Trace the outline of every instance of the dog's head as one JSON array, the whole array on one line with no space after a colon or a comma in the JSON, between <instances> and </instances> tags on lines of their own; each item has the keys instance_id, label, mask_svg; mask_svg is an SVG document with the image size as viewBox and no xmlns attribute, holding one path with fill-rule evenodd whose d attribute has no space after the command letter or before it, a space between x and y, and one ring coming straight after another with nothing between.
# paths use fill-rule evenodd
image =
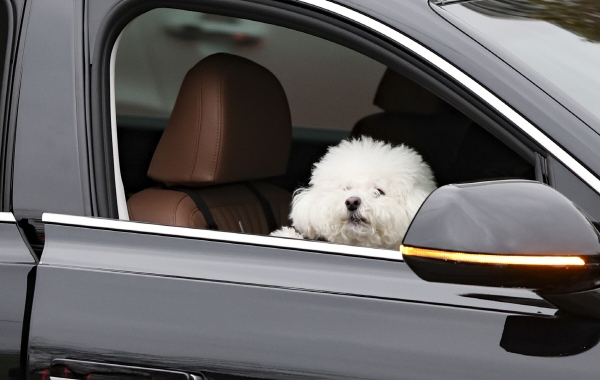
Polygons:
<instances>
[{"instance_id":1,"label":"dog's head","mask_svg":"<svg viewBox=\"0 0 600 380\"><path fill-rule=\"evenodd\" d=\"M327 153L314 167L309 187L297 190L294 196L291 215L294 227L305 236L312 239L322 238L331 242L383 248L397 249L412 219L423 201L435 187L431 169L414 150L404 146L395 147L367 137L355 140L344 141L337 146L330 148Z\"/></svg>"}]
</instances>

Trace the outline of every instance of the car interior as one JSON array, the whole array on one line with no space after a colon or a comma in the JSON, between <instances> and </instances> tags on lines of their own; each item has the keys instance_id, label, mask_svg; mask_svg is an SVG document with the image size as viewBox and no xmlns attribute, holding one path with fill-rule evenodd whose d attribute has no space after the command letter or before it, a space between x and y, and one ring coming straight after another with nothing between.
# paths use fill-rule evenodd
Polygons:
<instances>
[{"instance_id":1,"label":"car interior","mask_svg":"<svg viewBox=\"0 0 600 380\"><path fill-rule=\"evenodd\" d=\"M345 47L298 31L253 21L172 9L157 9L138 17L124 31L117 52L115 72L115 90L118 150L121 174L130 220L167 225L266 235L276 229L289 224L288 215L293 191L308 184L312 167L329 148L344 139L367 136L396 145L404 144L416 150L432 168L438 186L453 183L511 178L536 180L534 165L442 99L400 73Z\"/></svg>"},{"instance_id":2,"label":"car interior","mask_svg":"<svg viewBox=\"0 0 600 380\"><path fill-rule=\"evenodd\" d=\"M202 60L188 72L183 82L168 124L154 152L148 171L148 176L162 186L147 188L133 195L128 201L129 214L132 219L159 224L170 224L179 226L261 234L266 234L286 224L291 198L290 192L266 182L250 182L285 174L291 142L291 119L287 98L277 78L265 68L245 58L224 53L217 53Z\"/></svg>"}]
</instances>

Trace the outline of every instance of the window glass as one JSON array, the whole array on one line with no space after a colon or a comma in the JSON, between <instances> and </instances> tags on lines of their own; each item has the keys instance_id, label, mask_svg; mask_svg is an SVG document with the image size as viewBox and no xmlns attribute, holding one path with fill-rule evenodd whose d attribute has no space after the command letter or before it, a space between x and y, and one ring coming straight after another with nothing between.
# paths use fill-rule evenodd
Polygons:
<instances>
[{"instance_id":1,"label":"window glass","mask_svg":"<svg viewBox=\"0 0 600 380\"><path fill-rule=\"evenodd\" d=\"M265 235L277 230L284 236L316 240L397 250L404 233L422 201L437 186L458 182L505 178L535 179L533 166L479 125L418 84L372 59L345 47L299 31L248 20L170 9L155 9L138 17L123 31L118 48L114 75L119 159L130 219L135 221ZM361 143L343 143L348 138L362 138ZM292 224L296 229L280 230Z\"/></svg>"}]
</instances>

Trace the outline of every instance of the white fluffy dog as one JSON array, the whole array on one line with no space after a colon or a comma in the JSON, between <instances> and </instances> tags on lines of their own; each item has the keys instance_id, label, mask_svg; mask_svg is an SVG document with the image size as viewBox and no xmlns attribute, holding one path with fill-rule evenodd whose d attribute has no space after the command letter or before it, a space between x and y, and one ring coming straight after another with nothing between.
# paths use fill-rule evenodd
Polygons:
<instances>
[{"instance_id":1,"label":"white fluffy dog","mask_svg":"<svg viewBox=\"0 0 600 380\"><path fill-rule=\"evenodd\" d=\"M303 238L370 247L393 249L398 249L411 221L424 200L436 187L432 171L419 154L412 149L403 145L394 147L366 136L359 139L344 141L330 149L314 167L309 186L295 191L290 216L293 228L285 227L272 233L272 236Z\"/></svg>"}]
</instances>

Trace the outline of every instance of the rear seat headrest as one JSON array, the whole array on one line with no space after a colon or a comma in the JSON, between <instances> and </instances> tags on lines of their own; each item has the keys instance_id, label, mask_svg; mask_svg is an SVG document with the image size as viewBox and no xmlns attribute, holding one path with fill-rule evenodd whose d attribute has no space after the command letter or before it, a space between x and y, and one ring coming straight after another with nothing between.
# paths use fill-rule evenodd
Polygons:
<instances>
[{"instance_id":1,"label":"rear seat headrest","mask_svg":"<svg viewBox=\"0 0 600 380\"><path fill-rule=\"evenodd\" d=\"M435 95L416 83L393 70L388 68L384 74L380 83L373 103L387 112L395 112L426 115L435 114L447 111L451 109L449 105Z\"/></svg>"},{"instance_id":2,"label":"rear seat headrest","mask_svg":"<svg viewBox=\"0 0 600 380\"><path fill-rule=\"evenodd\" d=\"M285 93L278 79L267 69L247 59L229 54L219 53L205 58L189 70L183 81L168 124L155 151L148 172L150 178L168 185L196 186L243 181L281 175L286 172L291 142L291 120L289 107Z\"/></svg>"}]
</instances>

